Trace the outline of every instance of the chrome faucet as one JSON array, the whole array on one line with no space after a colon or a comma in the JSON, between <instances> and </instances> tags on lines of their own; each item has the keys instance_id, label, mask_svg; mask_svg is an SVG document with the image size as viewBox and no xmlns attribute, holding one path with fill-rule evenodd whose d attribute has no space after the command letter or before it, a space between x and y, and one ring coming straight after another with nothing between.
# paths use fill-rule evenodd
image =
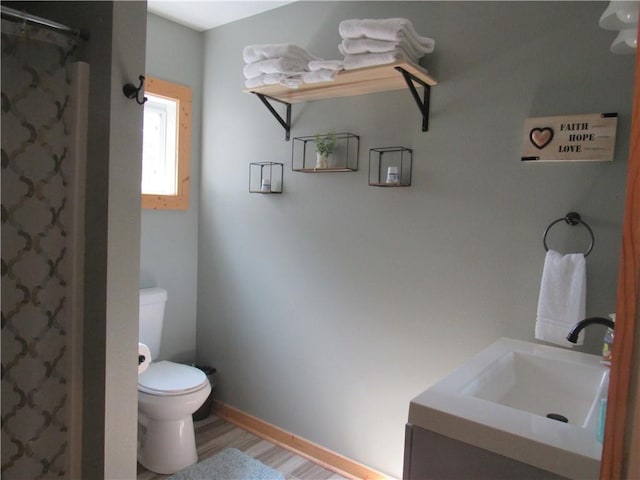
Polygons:
<instances>
[{"instance_id":1,"label":"chrome faucet","mask_svg":"<svg viewBox=\"0 0 640 480\"><path fill-rule=\"evenodd\" d=\"M606 326L614 330L615 323L610 319L599 317L590 317L580 321L574 325L572 329L566 338L568 341L575 344L577 341L579 333L586 327L592 324L598 324Z\"/></svg>"}]
</instances>

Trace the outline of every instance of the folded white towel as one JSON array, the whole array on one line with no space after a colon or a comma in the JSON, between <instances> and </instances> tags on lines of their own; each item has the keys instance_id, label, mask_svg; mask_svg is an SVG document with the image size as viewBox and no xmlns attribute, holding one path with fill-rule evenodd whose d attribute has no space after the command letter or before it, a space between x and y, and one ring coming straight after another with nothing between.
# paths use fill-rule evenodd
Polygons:
<instances>
[{"instance_id":1,"label":"folded white towel","mask_svg":"<svg viewBox=\"0 0 640 480\"><path fill-rule=\"evenodd\" d=\"M419 52L430 53L434 51L435 45L435 41L426 37L417 37L405 30L401 30L398 34L398 41L403 42L409 45L414 50ZM426 39L429 42L422 42Z\"/></svg>"},{"instance_id":2,"label":"folded white towel","mask_svg":"<svg viewBox=\"0 0 640 480\"><path fill-rule=\"evenodd\" d=\"M402 40L419 44L428 49L428 53L434 50L435 42L433 39L419 35L415 30L412 24L408 19L400 18L389 18L387 19L355 19L343 20L339 25L339 33L343 39L348 39L367 38L390 41L400 41Z\"/></svg>"},{"instance_id":3,"label":"folded white towel","mask_svg":"<svg viewBox=\"0 0 640 480\"><path fill-rule=\"evenodd\" d=\"M579 321L585 318L586 286L586 263L584 255L580 253L563 255L553 250L548 250L545 259L540 289L535 330L535 335L537 339L565 346L574 346L565 339L572 327ZM577 342L580 346L583 341L582 332Z\"/></svg>"},{"instance_id":4,"label":"folded white towel","mask_svg":"<svg viewBox=\"0 0 640 480\"><path fill-rule=\"evenodd\" d=\"M280 84L289 88L297 88L304 82L303 75L283 75L280 80Z\"/></svg>"},{"instance_id":5,"label":"folded white towel","mask_svg":"<svg viewBox=\"0 0 640 480\"><path fill-rule=\"evenodd\" d=\"M281 78L283 74L275 73L277 74L263 74L259 76L248 79L246 79L245 84L245 88L253 88L262 86L266 85L270 85L279 84Z\"/></svg>"},{"instance_id":6,"label":"folded white towel","mask_svg":"<svg viewBox=\"0 0 640 480\"><path fill-rule=\"evenodd\" d=\"M372 66L381 65L402 61L409 61L417 64L417 61L411 57L402 49L398 47L393 52L377 53L369 53L353 55L345 55L344 62L344 66L345 70L350 70Z\"/></svg>"},{"instance_id":7,"label":"folded white towel","mask_svg":"<svg viewBox=\"0 0 640 480\"><path fill-rule=\"evenodd\" d=\"M391 55L394 59L391 61L407 61L418 64L421 57L421 55L417 56L413 55L410 51L404 48L403 44L396 44L396 46L393 50L377 53L348 54L343 48L341 43L338 47L339 51L345 56L345 60L349 55L350 59L348 64L354 65L353 61L357 62L359 57L367 55L369 59L367 62L373 62L373 64L380 63L378 64L391 63L385 59ZM374 60L380 57L380 61ZM345 69L349 69L346 66Z\"/></svg>"},{"instance_id":8,"label":"folded white towel","mask_svg":"<svg viewBox=\"0 0 640 480\"><path fill-rule=\"evenodd\" d=\"M363 38L353 39L347 38L342 41L339 47L340 51L344 54L379 53L393 51L396 47L400 46L413 56L419 59L426 54L432 51L417 42L399 41L392 41L380 40L369 38Z\"/></svg>"},{"instance_id":9,"label":"folded white towel","mask_svg":"<svg viewBox=\"0 0 640 480\"><path fill-rule=\"evenodd\" d=\"M326 69L320 69L318 70L314 70L305 74L303 78L305 83L316 83L333 81L337 78L338 70Z\"/></svg>"},{"instance_id":10,"label":"folded white towel","mask_svg":"<svg viewBox=\"0 0 640 480\"><path fill-rule=\"evenodd\" d=\"M288 57L308 61L317 59L317 57L313 56L305 49L299 46L291 44L261 44L257 45L252 45L244 47L243 52L243 56L245 63L253 63L272 58Z\"/></svg>"},{"instance_id":11,"label":"folded white towel","mask_svg":"<svg viewBox=\"0 0 640 480\"><path fill-rule=\"evenodd\" d=\"M298 88L304 81L302 74L289 75L277 73L273 73L269 74L265 74L245 80L245 88L255 88L267 85L275 85L279 84L291 88Z\"/></svg>"},{"instance_id":12,"label":"folded white towel","mask_svg":"<svg viewBox=\"0 0 640 480\"><path fill-rule=\"evenodd\" d=\"M344 69L342 60L313 60L308 63L308 68L310 71L325 70L323 69L339 71Z\"/></svg>"},{"instance_id":13,"label":"folded white towel","mask_svg":"<svg viewBox=\"0 0 640 480\"><path fill-rule=\"evenodd\" d=\"M286 74L296 74L308 71L308 61L304 60L287 57L281 57L277 58L272 58L252 63L245 65L243 72L244 76L248 79L257 77L263 74L277 73Z\"/></svg>"}]
</instances>

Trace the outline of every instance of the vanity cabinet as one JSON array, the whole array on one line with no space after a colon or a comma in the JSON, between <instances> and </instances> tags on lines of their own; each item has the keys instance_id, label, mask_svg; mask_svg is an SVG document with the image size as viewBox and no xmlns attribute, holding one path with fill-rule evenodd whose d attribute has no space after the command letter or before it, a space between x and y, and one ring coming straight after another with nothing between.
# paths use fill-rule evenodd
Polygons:
<instances>
[{"instance_id":1,"label":"vanity cabinet","mask_svg":"<svg viewBox=\"0 0 640 480\"><path fill-rule=\"evenodd\" d=\"M405 436L403 480L427 480L431 479L448 480L472 479L477 480L559 480L567 478L489 451L410 424L406 424Z\"/></svg>"}]
</instances>

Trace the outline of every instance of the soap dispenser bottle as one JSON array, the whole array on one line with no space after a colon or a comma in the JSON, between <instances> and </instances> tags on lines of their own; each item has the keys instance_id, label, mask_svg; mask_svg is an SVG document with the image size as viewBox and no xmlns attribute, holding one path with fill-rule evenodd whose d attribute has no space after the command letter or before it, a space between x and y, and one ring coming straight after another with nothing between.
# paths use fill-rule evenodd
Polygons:
<instances>
[{"instance_id":1,"label":"soap dispenser bottle","mask_svg":"<svg viewBox=\"0 0 640 480\"><path fill-rule=\"evenodd\" d=\"M614 329L608 327L604 337L602 352L602 359L601 361L603 364L610 365L611 361L611 357L612 349L614 338ZM613 313L608 315L614 323L617 314Z\"/></svg>"},{"instance_id":2,"label":"soap dispenser bottle","mask_svg":"<svg viewBox=\"0 0 640 480\"><path fill-rule=\"evenodd\" d=\"M597 427L596 438L598 442L602 444L604 439L604 432L606 420L607 404L608 384L609 384L607 376L601 388L601 395L598 401L598 410Z\"/></svg>"}]
</instances>

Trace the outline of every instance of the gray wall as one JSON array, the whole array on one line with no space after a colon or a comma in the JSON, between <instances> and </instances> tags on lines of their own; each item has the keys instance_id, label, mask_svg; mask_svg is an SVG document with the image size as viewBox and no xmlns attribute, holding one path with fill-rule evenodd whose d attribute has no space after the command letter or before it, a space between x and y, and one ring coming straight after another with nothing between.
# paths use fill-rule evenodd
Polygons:
<instances>
[{"instance_id":1,"label":"gray wall","mask_svg":"<svg viewBox=\"0 0 640 480\"><path fill-rule=\"evenodd\" d=\"M137 324L136 320L139 307L139 300L135 290L139 273L140 251L136 247L140 241L140 214L136 207L140 199L142 143L140 133L142 126L142 112L140 107L122 94L122 85L134 81L144 68L145 62L144 56L146 35L144 17L146 2L113 2L113 18L110 89L111 105L109 120L109 144L108 213L105 233L107 238L106 301L106 329L105 422L105 460L104 477L111 479L129 479L136 470L137 434ZM86 369L93 374L90 363ZM88 220L86 229L93 227Z\"/></svg>"},{"instance_id":2,"label":"gray wall","mask_svg":"<svg viewBox=\"0 0 640 480\"><path fill-rule=\"evenodd\" d=\"M104 2L27 2L24 7L28 12L89 30L92 39L79 52L80 59L90 63L90 92L87 159L85 271L85 307L83 375L83 387L82 478L130 479L136 476L137 375L136 368L139 267L140 211L141 147L142 109L122 95L122 86L144 72L146 2Z\"/></svg>"},{"instance_id":3,"label":"gray wall","mask_svg":"<svg viewBox=\"0 0 640 480\"><path fill-rule=\"evenodd\" d=\"M177 361L190 362L195 361L197 252L199 180L201 138L201 119L203 56L203 35L150 13L147 18L147 35L146 74L151 76L190 87L192 91L192 116L190 204L188 211L142 210L141 245L141 287L159 286L166 289L168 293L160 357Z\"/></svg>"},{"instance_id":4,"label":"gray wall","mask_svg":"<svg viewBox=\"0 0 640 480\"><path fill-rule=\"evenodd\" d=\"M588 260L588 315L605 315L614 310L633 78L634 56L614 56L608 51L615 34L597 27L606 2L300 2L206 32L205 48L203 140L199 228L197 350L199 359L219 368L218 396L225 402L345 455L397 476L401 474L403 434L410 399L500 336L532 340L543 256L542 232L549 223L572 210L580 212L596 233L596 245ZM291 142L284 142L284 132L256 97L243 93L242 48L255 43L296 43L325 58L338 58L338 23L345 18L407 17L421 34L436 38L436 52L422 61L441 83L432 90L431 131L422 134L417 109L407 90L293 105L293 137L335 130L361 135L359 172L315 175L291 172ZM619 111L618 138L614 163L534 164L520 162L523 123L526 117ZM381 189L367 186L369 148L400 145L414 149L413 186L405 189ZM285 162L284 192L280 197L247 193L249 163L257 161ZM584 248L582 232L565 227L550 246L562 251ZM586 349L596 353L604 332L593 329Z\"/></svg>"}]
</instances>

